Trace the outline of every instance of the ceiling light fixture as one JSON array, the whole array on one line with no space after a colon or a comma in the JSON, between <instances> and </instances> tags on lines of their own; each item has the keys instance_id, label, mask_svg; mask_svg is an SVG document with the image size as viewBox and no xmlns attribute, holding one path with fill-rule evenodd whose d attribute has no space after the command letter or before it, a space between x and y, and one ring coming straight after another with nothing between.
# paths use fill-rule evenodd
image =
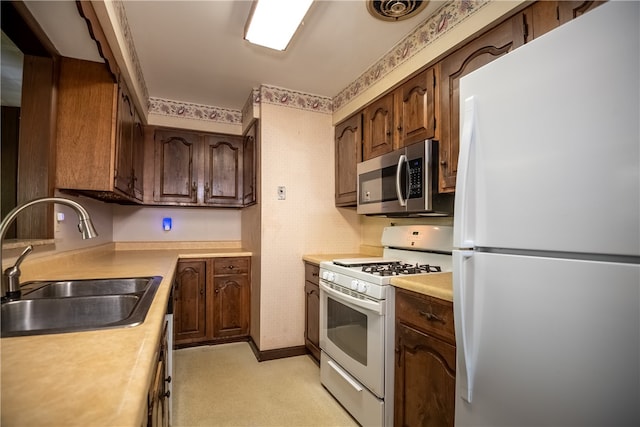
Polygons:
<instances>
[{"instance_id":1,"label":"ceiling light fixture","mask_svg":"<svg viewBox=\"0 0 640 427\"><path fill-rule=\"evenodd\" d=\"M245 39L251 43L277 50L285 50L314 0L256 0L253 4L251 12L245 28Z\"/></svg>"}]
</instances>

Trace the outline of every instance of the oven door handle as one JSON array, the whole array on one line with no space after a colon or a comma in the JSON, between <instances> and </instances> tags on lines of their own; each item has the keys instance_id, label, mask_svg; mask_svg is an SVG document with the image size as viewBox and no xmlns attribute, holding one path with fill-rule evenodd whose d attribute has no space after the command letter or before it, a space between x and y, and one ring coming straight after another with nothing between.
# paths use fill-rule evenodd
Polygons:
<instances>
[{"instance_id":1,"label":"oven door handle","mask_svg":"<svg viewBox=\"0 0 640 427\"><path fill-rule=\"evenodd\" d=\"M330 367L335 371L346 381L358 392L361 392L363 389L351 376L331 360L326 361Z\"/></svg>"},{"instance_id":2,"label":"oven door handle","mask_svg":"<svg viewBox=\"0 0 640 427\"><path fill-rule=\"evenodd\" d=\"M321 279L320 284L321 290L325 292L341 302L345 302L357 307L372 311L380 315L384 314L385 308L385 301L377 301L365 300L350 296L339 291L333 289L327 285Z\"/></svg>"}]
</instances>

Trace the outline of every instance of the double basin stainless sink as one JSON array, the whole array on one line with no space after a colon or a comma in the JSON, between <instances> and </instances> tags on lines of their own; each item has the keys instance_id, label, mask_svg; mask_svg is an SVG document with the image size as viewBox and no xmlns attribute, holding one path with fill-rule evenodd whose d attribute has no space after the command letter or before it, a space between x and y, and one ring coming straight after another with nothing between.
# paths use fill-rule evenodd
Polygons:
<instances>
[{"instance_id":1,"label":"double basin stainless sink","mask_svg":"<svg viewBox=\"0 0 640 427\"><path fill-rule=\"evenodd\" d=\"M22 299L3 303L1 309L0 336L5 337L62 333L137 326L143 322L152 303L162 277L158 276L114 279L86 279L80 280L28 282L23 285Z\"/></svg>"}]
</instances>

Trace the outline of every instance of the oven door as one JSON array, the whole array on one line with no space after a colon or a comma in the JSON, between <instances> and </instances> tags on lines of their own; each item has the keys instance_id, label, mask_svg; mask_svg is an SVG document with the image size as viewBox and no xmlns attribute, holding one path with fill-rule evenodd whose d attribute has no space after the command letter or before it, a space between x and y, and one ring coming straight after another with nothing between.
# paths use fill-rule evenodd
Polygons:
<instances>
[{"instance_id":1,"label":"oven door","mask_svg":"<svg viewBox=\"0 0 640 427\"><path fill-rule=\"evenodd\" d=\"M380 398L384 398L384 372L385 314L386 310L385 301L362 300L343 293L330 287L327 283L320 280L320 347L325 352L343 368Z\"/></svg>"}]
</instances>

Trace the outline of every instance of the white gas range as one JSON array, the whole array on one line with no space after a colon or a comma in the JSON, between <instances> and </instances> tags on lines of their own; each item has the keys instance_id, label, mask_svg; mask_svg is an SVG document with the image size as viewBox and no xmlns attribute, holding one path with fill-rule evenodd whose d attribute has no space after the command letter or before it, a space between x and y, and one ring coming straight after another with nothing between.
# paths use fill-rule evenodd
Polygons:
<instances>
[{"instance_id":1,"label":"white gas range","mask_svg":"<svg viewBox=\"0 0 640 427\"><path fill-rule=\"evenodd\" d=\"M361 425L393 426L393 381L395 298L394 288L389 284L393 278L419 274L434 274L451 271L452 227L416 225L387 227L383 231L381 242L384 248L382 257L339 259L320 263L320 334L321 360L321 382Z\"/></svg>"}]
</instances>

